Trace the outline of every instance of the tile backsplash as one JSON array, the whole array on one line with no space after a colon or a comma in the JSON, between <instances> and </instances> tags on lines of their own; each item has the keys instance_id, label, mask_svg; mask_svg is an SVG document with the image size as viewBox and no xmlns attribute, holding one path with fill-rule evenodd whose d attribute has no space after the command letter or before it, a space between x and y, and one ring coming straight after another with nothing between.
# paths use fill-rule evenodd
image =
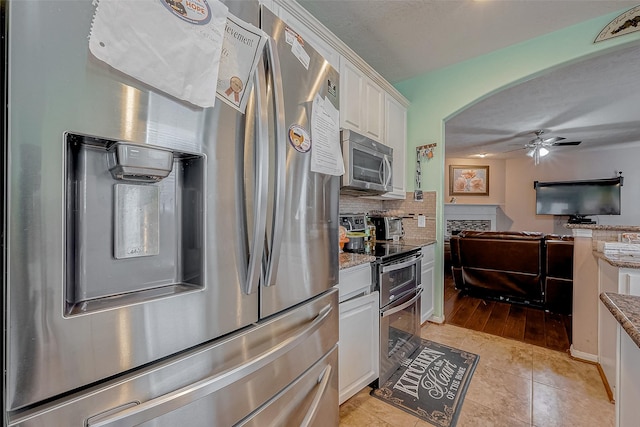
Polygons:
<instances>
[{"instance_id":1,"label":"tile backsplash","mask_svg":"<svg viewBox=\"0 0 640 427\"><path fill-rule=\"evenodd\" d=\"M340 197L340 213L368 213L372 211L386 210L402 212L403 220L403 226L405 230L405 238L432 239L436 238L436 192L423 192L423 201L414 201L414 193L407 193L406 199L400 200L383 200L371 199L342 195ZM425 227L418 227L418 215L425 215Z\"/></svg>"}]
</instances>

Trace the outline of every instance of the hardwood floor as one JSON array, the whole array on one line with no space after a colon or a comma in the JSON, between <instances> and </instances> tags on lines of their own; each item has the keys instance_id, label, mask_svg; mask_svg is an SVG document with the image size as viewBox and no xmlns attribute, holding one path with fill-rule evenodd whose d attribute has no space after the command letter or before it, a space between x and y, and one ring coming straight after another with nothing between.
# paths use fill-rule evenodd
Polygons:
<instances>
[{"instance_id":1,"label":"hardwood floor","mask_svg":"<svg viewBox=\"0 0 640 427\"><path fill-rule=\"evenodd\" d=\"M498 301L486 300L463 294L455 288L451 272L445 269L444 309L445 323L504 337L559 351L568 351L571 343L571 316L549 313L542 310Z\"/></svg>"}]
</instances>

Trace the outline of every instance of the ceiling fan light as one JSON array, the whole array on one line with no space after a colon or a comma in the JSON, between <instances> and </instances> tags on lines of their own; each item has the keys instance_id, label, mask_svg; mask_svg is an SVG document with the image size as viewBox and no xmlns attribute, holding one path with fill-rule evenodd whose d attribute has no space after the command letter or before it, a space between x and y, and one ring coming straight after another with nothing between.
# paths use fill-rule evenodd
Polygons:
<instances>
[{"instance_id":1,"label":"ceiling fan light","mask_svg":"<svg viewBox=\"0 0 640 427\"><path fill-rule=\"evenodd\" d=\"M536 150L534 149L536 148L531 148L526 154L527 156L532 157L534 156Z\"/></svg>"},{"instance_id":2,"label":"ceiling fan light","mask_svg":"<svg viewBox=\"0 0 640 427\"><path fill-rule=\"evenodd\" d=\"M546 156L550 152L547 148L543 147L540 147L539 150L539 156L541 157Z\"/></svg>"}]
</instances>

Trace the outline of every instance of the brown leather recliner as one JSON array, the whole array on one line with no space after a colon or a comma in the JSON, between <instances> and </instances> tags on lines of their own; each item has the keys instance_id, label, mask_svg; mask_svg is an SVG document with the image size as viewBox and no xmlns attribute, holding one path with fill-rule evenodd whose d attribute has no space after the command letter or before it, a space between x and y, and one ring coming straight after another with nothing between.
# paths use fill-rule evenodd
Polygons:
<instances>
[{"instance_id":1,"label":"brown leather recliner","mask_svg":"<svg viewBox=\"0 0 640 427\"><path fill-rule=\"evenodd\" d=\"M572 309L573 267L573 240L571 236L546 235L536 232L483 232L466 230L450 238L452 272L456 288L483 297L487 297L527 304L543 308L556 313L570 314Z\"/></svg>"},{"instance_id":2,"label":"brown leather recliner","mask_svg":"<svg viewBox=\"0 0 640 427\"><path fill-rule=\"evenodd\" d=\"M535 232L491 232L466 230L451 238L452 270L457 288L485 296L540 306L544 305L543 278L544 234Z\"/></svg>"}]
</instances>

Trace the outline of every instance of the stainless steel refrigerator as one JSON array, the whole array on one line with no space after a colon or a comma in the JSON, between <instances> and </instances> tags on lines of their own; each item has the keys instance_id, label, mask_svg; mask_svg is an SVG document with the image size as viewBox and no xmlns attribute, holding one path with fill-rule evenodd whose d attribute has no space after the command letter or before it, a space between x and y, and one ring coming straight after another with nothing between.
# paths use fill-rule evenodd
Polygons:
<instances>
[{"instance_id":1,"label":"stainless steel refrigerator","mask_svg":"<svg viewBox=\"0 0 640 427\"><path fill-rule=\"evenodd\" d=\"M95 7L91 1L2 1L4 85L3 150L4 384L4 426L338 425L337 345L338 317L336 285L338 274L338 177L311 172L311 151L298 150L287 135L289 128L310 131L311 104L317 94L339 108L338 73L306 42L303 46L310 59L306 69L287 42L287 26L255 1L225 1L233 15L260 27L271 36L257 70L251 96L244 115L219 101L214 108L199 108L162 93L106 65L90 54L87 40Z\"/></svg>"}]
</instances>

